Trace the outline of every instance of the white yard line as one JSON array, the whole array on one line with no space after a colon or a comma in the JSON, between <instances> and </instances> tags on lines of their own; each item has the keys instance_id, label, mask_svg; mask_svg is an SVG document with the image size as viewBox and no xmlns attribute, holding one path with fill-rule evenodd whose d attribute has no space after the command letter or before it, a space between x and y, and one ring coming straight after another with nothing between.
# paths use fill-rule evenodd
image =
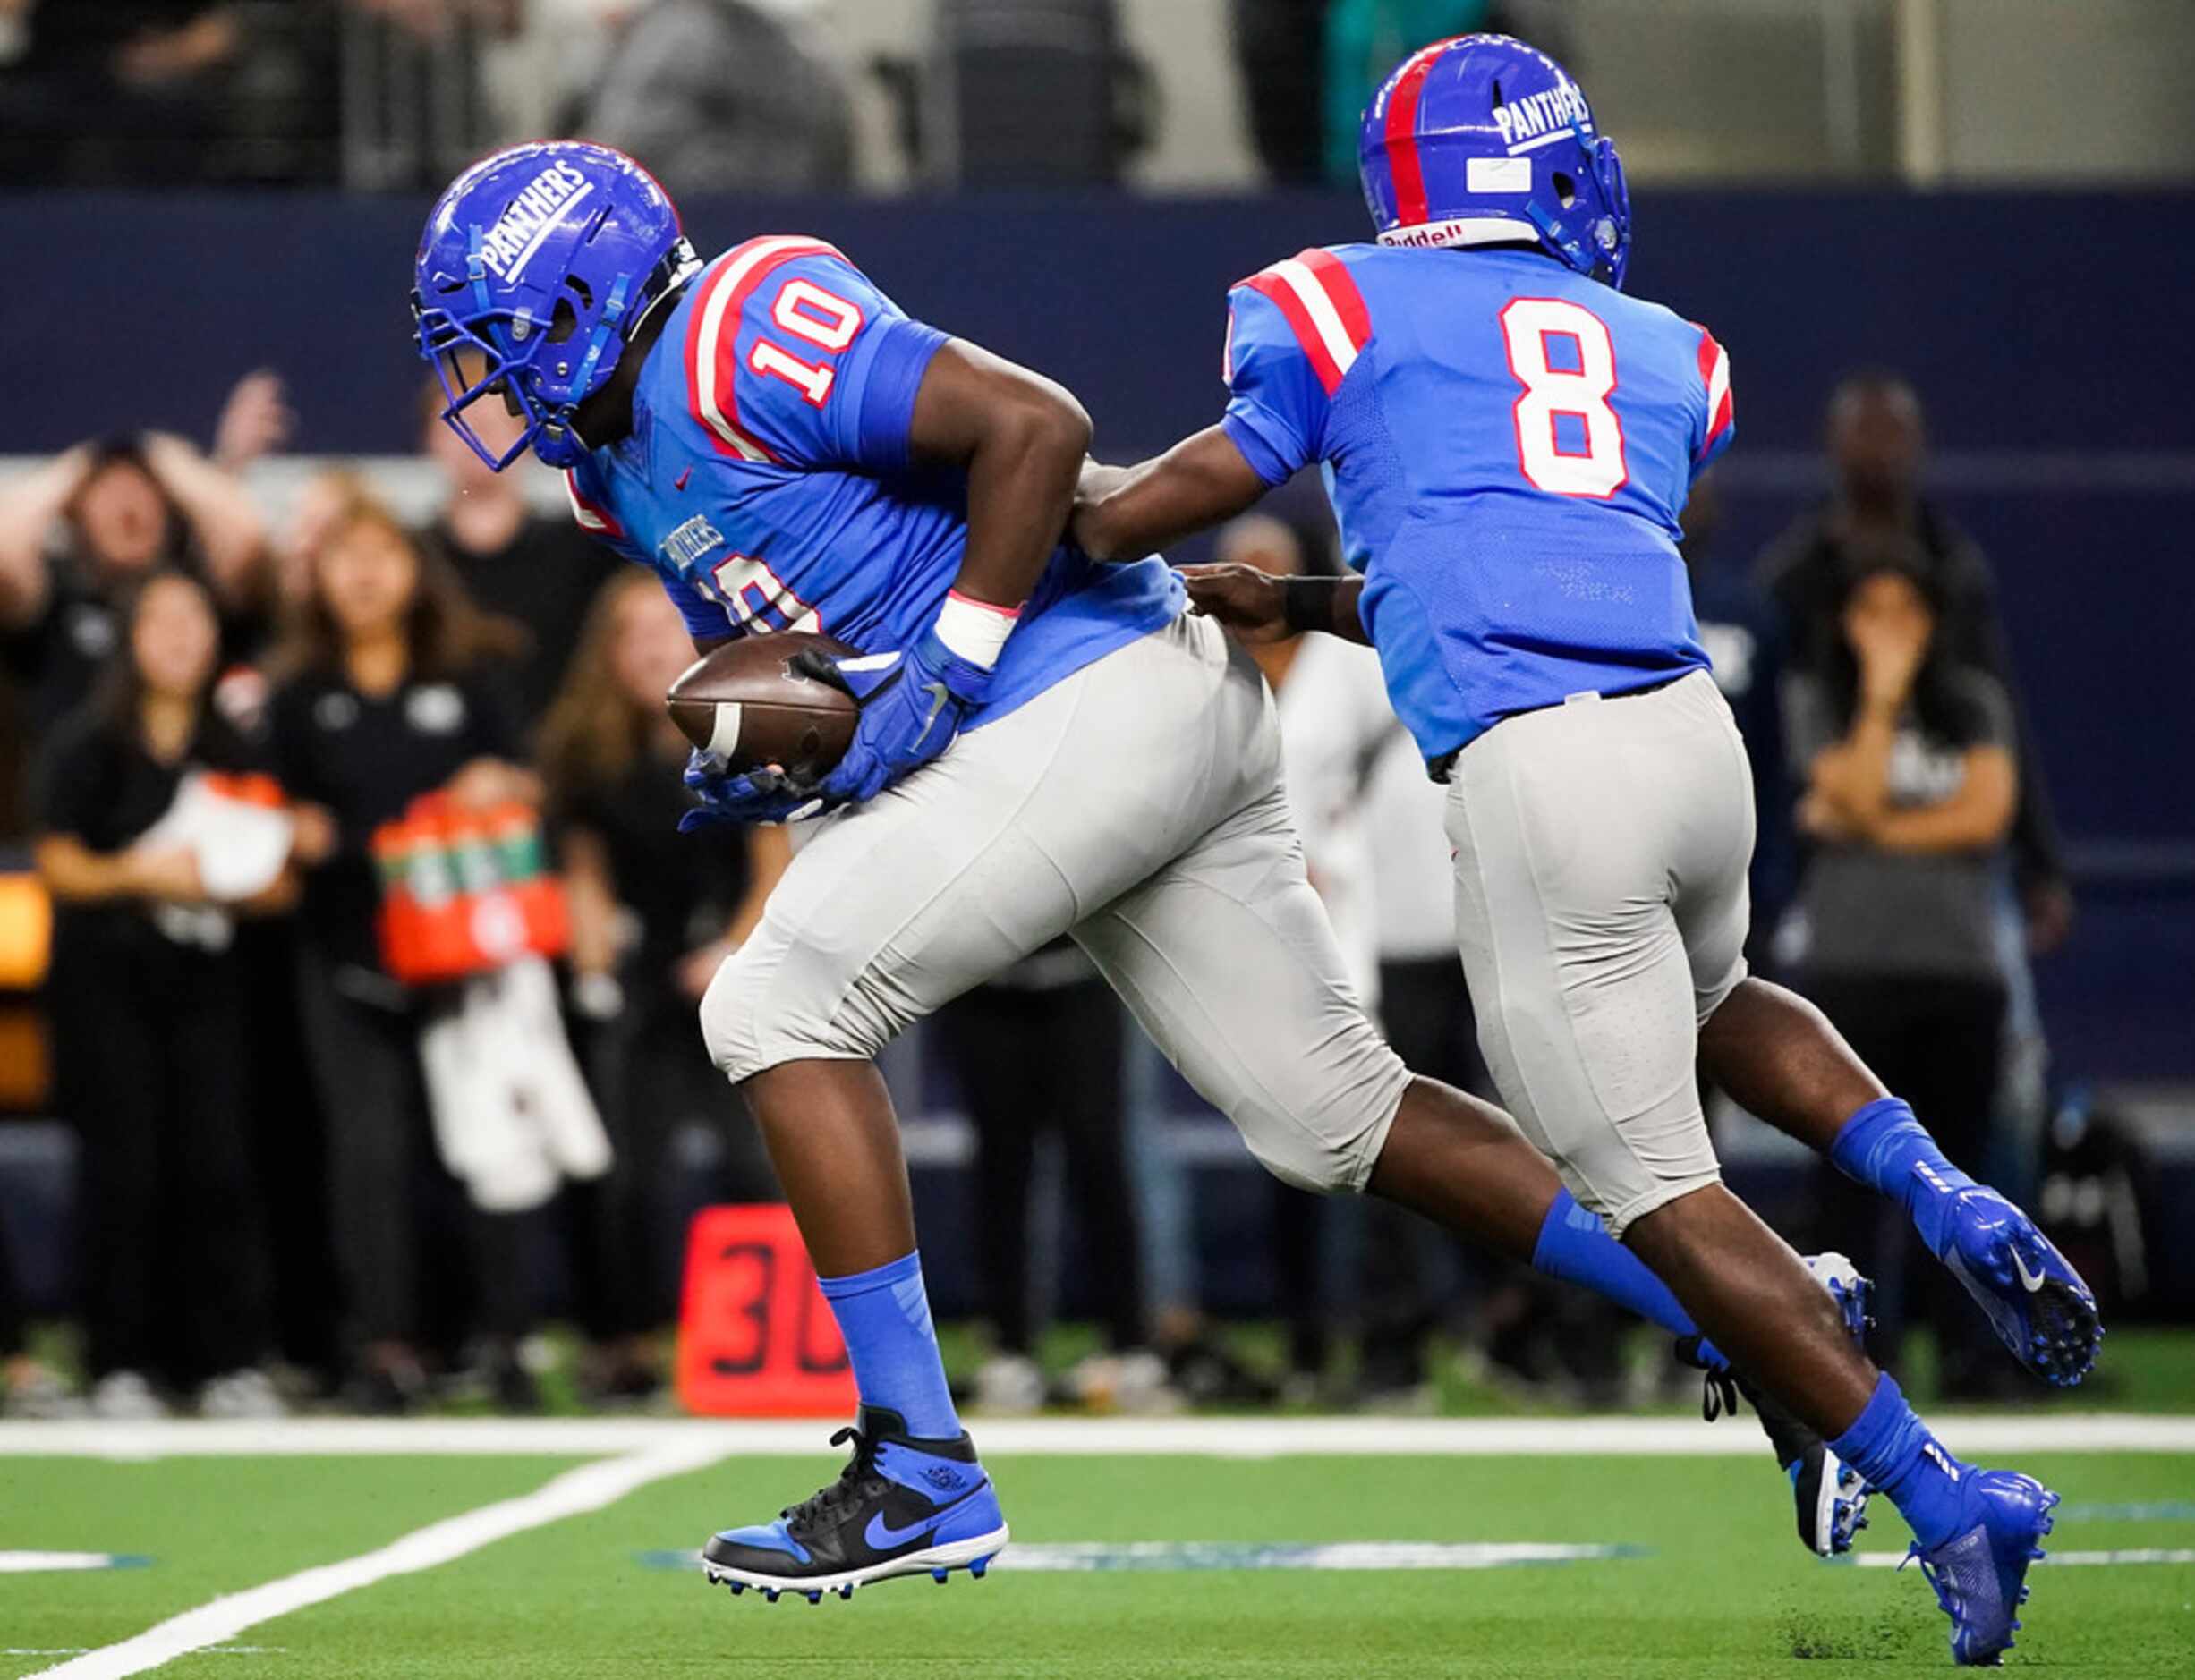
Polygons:
<instances>
[{"instance_id":1,"label":"white yard line","mask_svg":"<svg viewBox=\"0 0 2195 1680\"><path fill-rule=\"evenodd\" d=\"M721 1442L700 1434L565 1472L532 1493L488 1506L418 1529L372 1552L313 1568L206 1603L126 1640L38 1672L47 1680L119 1680L150 1670L187 1653L226 1643L249 1628L387 1579L438 1566L503 1539L566 1517L602 1509L651 1482L703 1468L725 1455Z\"/></svg>"},{"instance_id":2,"label":"white yard line","mask_svg":"<svg viewBox=\"0 0 2195 1680\"><path fill-rule=\"evenodd\" d=\"M1764 1450L1759 1430L1745 1418L1711 1425L1686 1418L1451 1419L1196 1417L1158 1419L970 1419L986 1455L1108 1456L1138 1455L1271 1458L1316 1455L1450 1457L1602 1455L1625 1456L1755 1456ZM0 1422L0 1456L80 1456L129 1460L178 1456L390 1455L598 1455L690 1449L724 1457L825 1454L835 1420L722 1421L676 1419L449 1419L404 1421L303 1418L274 1422ZM1962 1455L1987 1459L2017 1452L2195 1452L2195 1416L2052 1413L2025 1415L1940 1415L1929 1420L1936 1431Z\"/></svg>"}]
</instances>

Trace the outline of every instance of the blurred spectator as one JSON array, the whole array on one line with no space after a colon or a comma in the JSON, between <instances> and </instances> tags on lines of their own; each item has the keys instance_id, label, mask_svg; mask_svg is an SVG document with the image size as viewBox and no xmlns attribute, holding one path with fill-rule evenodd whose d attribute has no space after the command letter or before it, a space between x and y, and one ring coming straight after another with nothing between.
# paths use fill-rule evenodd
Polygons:
<instances>
[{"instance_id":1,"label":"blurred spectator","mask_svg":"<svg viewBox=\"0 0 2195 1680\"><path fill-rule=\"evenodd\" d=\"M223 129L221 100L243 45L235 7L203 0L0 0L0 12L22 30L21 51L0 69L0 165L13 182L186 181L206 173L210 150Z\"/></svg>"},{"instance_id":2,"label":"blurred spectator","mask_svg":"<svg viewBox=\"0 0 2195 1680\"><path fill-rule=\"evenodd\" d=\"M1911 1101L1956 1163L1980 1169L1999 1065L2007 987L1995 929L1995 874L2018 798L2012 707L2002 683L1961 656L1944 627L1941 571L1916 541L1883 537L1855 543L1828 644L1791 684L1788 709L1792 762L1807 770L1799 827L1817 844L1799 883L1803 984L1890 1088ZM1942 1387L1955 1397L1986 1395L1992 1372L2010 1373L1955 1283L1910 1241L1904 1218L1825 1169L1819 1191L1827 1233L1874 1230L1876 1240L1855 1260L1877 1280L1894 1280L1876 1309L1887 1352L1895 1360L1902 1325L1894 1278L1917 1278L1937 1336ZM1909 1260L1898 1266L1887 1243L1900 1244Z\"/></svg>"},{"instance_id":3,"label":"blurred spectator","mask_svg":"<svg viewBox=\"0 0 2195 1680\"><path fill-rule=\"evenodd\" d=\"M208 584L221 615L227 653L245 653L257 630L264 531L258 508L238 480L179 437L125 434L72 448L0 489L0 652L20 689L25 725L36 738L89 696L95 676L118 643L118 603L130 586L158 565L197 573Z\"/></svg>"},{"instance_id":4,"label":"blurred spectator","mask_svg":"<svg viewBox=\"0 0 2195 1680\"><path fill-rule=\"evenodd\" d=\"M1070 941L1061 938L956 1000L936 1016L938 1040L955 1070L975 1135L976 1254L981 1310L993 1331L994 1353L978 1370L977 1404L994 1412L1034 1412L1046 1398L1045 1382L1035 1362L1039 1295L1051 1294L1033 1260L1030 1219L1040 1133L1056 1133L1063 1158L1065 1194L1090 1261L1106 1352L1081 1363L1068 1379L1071 1397L1103 1409L1145 1410L1168 1403L1165 1364L1146 1345L1136 1209L1128 1182L1121 1095L1122 1023L1119 1004L1089 960Z\"/></svg>"},{"instance_id":5,"label":"blurred spectator","mask_svg":"<svg viewBox=\"0 0 2195 1680\"><path fill-rule=\"evenodd\" d=\"M2039 953L2055 948L2069 931L2074 910L2045 782L2024 718L1996 598L1993 571L1980 550L1920 488L1927 447L1923 408L1912 386L1894 372L1872 369L1850 375L1834 389L1826 412L1826 444L1837 482L1827 502L1800 518L1760 557L1756 574L1784 617L1792 668L1818 675L1823 649L1834 647L1853 552L1871 541L1898 538L1911 541L1941 609L1937 629L1949 658L1987 674L2011 699L2020 798L2010 844L2031 946Z\"/></svg>"},{"instance_id":6,"label":"blurred spectator","mask_svg":"<svg viewBox=\"0 0 2195 1680\"><path fill-rule=\"evenodd\" d=\"M421 534L423 542L451 562L472 599L484 611L523 626L528 638L511 671L521 737L531 737L557 689L592 604L605 580L624 563L583 534L568 516L534 513L523 492L523 475L535 470L529 460L496 473L439 418L446 400L438 380L429 380L422 392L423 447L448 480L451 495L434 523ZM493 403L481 403L466 417L489 447L502 453L516 441L524 424Z\"/></svg>"},{"instance_id":7,"label":"blurred spectator","mask_svg":"<svg viewBox=\"0 0 2195 1680\"><path fill-rule=\"evenodd\" d=\"M1537 46L1575 70L1577 62L1558 10L1532 0L1328 0L1324 9L1323 91L1325 176L1331 182L1354 183L1357 178L1357 148L1362 115L1372 94L1404 59L1425 46L1467 33L1485 31L1513 35Z\"/></svg>"},{"instance_id":8,"label":"blurred spectator","mask_svg":"<svg viewBox=\"0 0 2195 1680\"><path fill-rule=\"evenodd\" d=\"M516 1361L516 1342L531 1314L524 1217L473 1210L434 1158L420 1048L434 1000L415 997L383 972L375 929L379 891L368 851L372 830L432 790L474 807L538 802L497 661L515 649L518 632L474 608L447 562L423 552L388 510L356 493L330 519L311 563L311 586L277 667L278 684L268 705L270 736L285 787L298 805L301 859L310 866L302 913L301 1008L328 1127L332 1224L336 1256L359 1341L353 1399L370 1410L404 1409L421 1391L430 1284L438 1308L459 1294L449 1283L469 1274L476 1286L472 1325L483 1337L486 1370L506 1405L532 1404L532 1380ZM463 1231L472 1252L430 1266L436 1235Z\"/></svg>"},{"instance_id":9,"label":"blurred spectator","mask_svg":"<svg viewBox=\"0 0 2195 1680\"><path fill-rule=\"evenodd\" d=\"M579 123L578 132L639 157L674 195L757 191L826 191L850 187L854 177L850 96L842 78L804 19L745 0L655 0L625 18Z\"/></svg>"},{"instance_id":10,"label":"blurred spectator","mask_svg":"<svg viewBox=\"0 0 2195 1680\"><path fill-rule=\"evenodd\" d=\"M705 1146L719 1201L775 1201L778 1192L758 1134L704 1049L694 1012L720 961L747 938L790 853L782 827L689 837L676 829L690 802L679 778L689 749L663 708L664 693L693 656L683 620L651 573L628 566L601 588L541 735L540 758L571 904L574 1006L590 1029L587 1059L617 1158L609 1177L576 1193L587 1214L578 1278L581 1324L595 1345L583 1376L589 1389L609 1397L631 1397L658 1386L661 1362L646 1339L676 1319L685 1233L693 1209L672 1205L673 1158Z\"/></svg>"},{"instance_id":11,"label":"blurred spectator","mask_svg":"<svg viewBox=\"0 0 2195 1680\"><path fill-rule=\"evenodd\" d=\"M1326 907L1359 1001L1377 1016L1380 1003L1376 895L1365 800L1373 767L1399 729L1374 652L1331 636L1306 635L1248 648L1275 696L1287 792L1311 883ZM1290 1385L1303 1399L1318 1394L1328 1362L1328 1338L1337 1292L1326 1287L1326 1233L1333 1223L1321 1200L1274 1181L1275 1272L1289 1310ZM1303 541L1290 527L1270 516L1252 514L1228 525L1217 539L1216 558L1294 576L1306 570Z\"/></svg>"},{"instance_id":12,"label":"blurred spectator","mask_svg":"<svg viewBox=\"0 0 2195 1680\"><path fill-rule=\"evenodd\" d=\"M32 1418L64 1417L80 1413L84 1408L59 1376L30 1352L25 1306L8 1241L4 1218L0 1218L0 1416Z\"/></svg>"},{"instance_id":13,"label":"blurred spectator","mask_svg":"<svg viewBox=\"0 0 2195 1680\"><path fill-rule=\"evenodd\" d=\"M150 1417L166 1410L154 1381L180 1388L200 1385L200 1406L209 1414L266 1416L283 1408L257 1364L268 1352L265 1260L247 1153L242 1052L247 1023L230 913L288 905L295 885L285 872L235 906L217 902L201 851L174 832L170 814L193 772L251 769L253 753L208 703L217 672L219 628L204 586L181 571L153 570L117 611L123 645L104 674L99 697L68 719L44 746L37 783L38 868L57 907L47 997L61 1109L81 1138L78 1204L84 1253L84 1312L95 1411L106 1417Z\"/></svg>"},{"instance_id":14,"label":"blurred spectator","mask_svg":"<svg viewBox=\"0 0 2195 1680\"><path fill-rule=\"evenodd\" d=\"M1722 508L1715 472L1710 471L1696 482L1682 513L1683 551L1702 642L1710 657L1714 681L1730 706L1745 746L1752 776L1757 833L1749 876L1753 915L1748 942L1748 961L1765 970L1775 927L1791 899L1795 868L1791 794L1785 764L1781 688L1785 656L1785 629L1778 609L1744 569L1731 565L1715 553Z\"/></svg>"},{"instance_id":15,"label":"blurred spectator","mask_svg":"<svg viewBox=\"0 0 2195 1680\"><path fill-rule=\"evenodd\" d=\"M1374 763L1365 795L1365 826L1369 839L1379 970L1379 1019L1388 1039L1412 1071L1493 1099L1491 1081L1476 1051L1475 1017L1455 945L1453 869L1443 824L1446 789L1429 777L1424 759L1399 720ZM1427 1338L1446 1319L1459 1268L1456 1245L1446 1232L1392 1204L1370 1200L1365 1205L1365 1247L1361 1284L1362 1338L1359 1384L1365 1404L1381 1410L1415 1410L1428 1399Z\"/></svg>"},{"instance_id":16,"label":"blurred spectator","mask_svg":"<svg viewBox=\"0 0 2195 1680\"><path fill-rule=\"evenodd\" d=\"M1284 185L1312 184L1324 178L1323 78L1325 55L1324 30L1330 0L1229 0L1232 39L1255 148L1272 182Z\"/></svg>"}]
</instances>

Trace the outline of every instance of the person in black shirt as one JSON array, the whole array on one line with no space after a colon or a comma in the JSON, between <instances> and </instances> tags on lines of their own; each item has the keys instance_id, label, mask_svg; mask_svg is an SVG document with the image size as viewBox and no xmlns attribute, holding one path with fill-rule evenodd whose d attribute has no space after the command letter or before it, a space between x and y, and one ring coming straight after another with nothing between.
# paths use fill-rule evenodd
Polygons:
<instances>
[{"instance_id":1,"label":"person in black shirt","mask_svg":"<svg viewBox=\"0 0 2195 1680\"><path fill-rule=\"evenodd\" d=\"M591 1026L588 1064L616 1152L610 1177L588 1190L578 1283L582 1324L596 1345L585 1376L598 1392L626 1395L653 1387L659 1362L645 1338L676 1318L682 1235L689 1220L666 1206L668 1161L681 1131L716 1139L720 1200L777 1200L777 1186L753 1127L727 1124L738 1105L692 1030L695 1008L721 960L751 932L790 852L782 827L685 836L676 825L692 802L680 779L689 746L668 717L662 697L693 656L682 618L651 573L628 566L602 588L542 735L541 758L572 912L574 1005Z\"/></svg>"},{"instance_id":2,"label":"person in black shirt","mask_svg":"<svg viewBox=\"0 0 2195 1680\"><path fill-rule=\"evenodd\" d=\"M209 904L194 852L147 833L166 816L191 771L248 769L252 751L207 703L216 672L217 623L203 586L180 572L154 571L121 610L125 645L110 666L100 698L69 718L47 743L37 780L37 868L57 907L47 999L61 1107L82 1139L79 1205L85 1261L84 1309L95 1409L114 1416L150 1415L164 1408L150 1383L201 1384L204 1410L264 1416L281 1407L256 1366L268 1347L266 1266L246 1146L241 1054L246 1029L230 912L285 906L294 881L278 880L259 900L238 907Z\"/></svg>"},{"instance_id":3,"label":"person in black shirt","mask_svg":"<svg viewBox=\"0 0 2195 1680\"><path fill-rule=\"evenodd\" d=\"M1733 564L1715 552L1723 510L1714 471L1696 480L1681 516L1684 537L1680 547L1686 563L1701 641L1711 658L1713 677L1729 705L1744 744L1753 783L1757 832L1748 882L1754 911L1745 952L1756 972L1768 972L1774 930L1791 895L1796 868L1791 792L1785 760L1781 693L1787 638L1781 612L1742 565Z\"/></svg>"},{"instance_id":4,"label":"person in black shirt","mask_svg":"<svg viewBox=\"0 0 2195 1680\"><path fill-rule=\"evenodd\" d=\"M529 738L549 708L599 590L625 564L582 532L568 516L542 516L524 499L519 471L494 473L440 417L446 400L438 379L429 381L424 393L424 448L449 481L451 496L434 523L421 533L422 541L451 562L472 598L485 610L523 626L528 639L514 665L519 724ZM523 425L493 404L479 404L467 418L492 448L507 449Z\"/></svg>"},{"instance_id":5,"label":"person in black shirt","mask_svg":"<svg viewBox=\"0 0 2195 1680\"><path fill-rule=\"evenodd\" d=\"M2012 701L2019 797L2010 844L2030 949L2039 955L2058 946L2071 929L2073 904L2045 779L2025 718L1996 600L1995 574L1979 547L1919 490L1927 450L1924 412L1911 384L1894 373L1876 369L1848 375L1831 395L1826 421L1827 446L1836 475L1836 489L1825 504L1801 517L1760 556L1755 575L1781 612L1788 634L1789 670L1814 675L1821 649L1837 645L1841 607L1855 556L1882 541L1914 544L1928 585L1944 606L1937 632L1948 658L1981 670L2004 690Z\"/></svg>"},{"instance_id":6,"label":"person in black shirt","mask_svg":"<svg viewBox=\"0 0 2195 1680\"><path fill-rule=\"evenodd\" d=\"M123 435L77 445L0 490L0 659L23 696L22 717L34 741L85 700L118 641L117 605L130 589L157 565L189 571L208 583L223 620L225 651L234 656L247 652L265 547L263 522L240 481L179 437Z\"/></svg>"},{"instance_id":7,"label":"person in black shirt","mask_svg":"<svg viewBox=\"0 0 2195 1680\"><path fill-rule=\"evenodd\" d=\"M506 1404L530 1404L532 1391L514 1352L531 1310L523 1217L465 1211L453 1179L434 1167L419 1040L429 1006L383 972L376 928L379 893L369 852L372 830L434 789L477 807L538 801L496 659L515 645L515 632L478 612L445 562L422 552L390 511L354 490L331 520L311 563L311 583L291 640L277 659L267 717L283 785L298 803L301 858L309 864L301 927L301 1009L328 1119L335 1247L359 1342L354 1400L379 1410L407 1406L422 1388L428 1276L420 1258L438 1229L467 1232L490 1375Z\"/></svg>"}]
</instances>

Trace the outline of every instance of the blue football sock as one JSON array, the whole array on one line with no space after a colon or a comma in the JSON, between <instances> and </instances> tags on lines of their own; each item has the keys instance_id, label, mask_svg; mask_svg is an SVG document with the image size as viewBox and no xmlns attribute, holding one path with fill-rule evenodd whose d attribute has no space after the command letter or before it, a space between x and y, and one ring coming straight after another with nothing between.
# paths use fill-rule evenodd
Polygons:
<instances>
[{"instance_id":1,"label":"blue football sock","mask_svg":"<svg viewBox=\"0 0 2195 1680\"><path fill-rule=\"evenodd\" d=\"M1671 1291L1647 1267L1610 1235L1599 1217L1580 1206L1567 1189L1561 1189L1548 1209L1536 1245L1531 1265L1539 1272L1580 1285L1612 1300L1681 1337L1697 1334L1697 1328Z\"/></svg>"},{"instance_id":2,"label":"blue football sock","mask_svg":"<svg viewBox=\"0 0 2195 1680\"><path fill-rule=\"evenodd\" d=\"M862 1403L899 1413L912 1437L925 1439L951 1439L961 1434L934 1334L917 1250L900 1259L866 1272L818 1279L846 1342Z\"/></svg>"},{"instance_id":3,"label":"blue football sock","mask_svg":"<svg viewBox=\"0 0 2195 1680\"><path fill-rule=\"evenodd\" d=\"M1977 1181L1951 1164L1903 1099L1886 1097L1862 1107L1846 1121L1831 1145L1830 1158L1844 1174L1900 1202L1908 1211L1929 1249L1941 1259L1951 1238L1948 1212L1951 1193L1974 1185Z\"/></svg>"},{"instance_id":4,"label":"blue football sock","mask_svg":"<svg viewBox=\"0 0 2195 1680\"><path fill-rule=\"evenodd\" d=\"M1906 1403L1895 1380L1884 1373L1864 1411L1843 1434L1830 1443L1836 1455L1893 1502L1924 1548L1932 1548L1958 1534L1963 1505L1959 1487L1972 1468L1950 1455Z\"/></svg>"}]
</instances>

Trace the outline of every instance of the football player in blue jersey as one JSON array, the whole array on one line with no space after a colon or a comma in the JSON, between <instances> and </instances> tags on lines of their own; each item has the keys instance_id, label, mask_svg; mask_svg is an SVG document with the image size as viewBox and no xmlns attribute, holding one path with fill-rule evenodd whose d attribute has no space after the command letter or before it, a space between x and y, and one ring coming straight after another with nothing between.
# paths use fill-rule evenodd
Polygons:
<instances>
[{"instance_id":1,"label":"football player in blue jersey","mask_svg":"<svg viewBox=\"0 0 2195 1680\"><path fill-rule=\"evenodd\" d=\"M693 820L774 821L827 807L771 896L759 929L717 974L701 1009L705 1042L756 1118L847 1346L862 1407L840 1479L770 1522L718 1533L704 1549L712 1580L813 1598L896 1575L982 1569L1008 1538L997 1495L955 1413L932 1334L895 1117L872 1056L900 1028L1069 931L1174 1061L1276 1175L1316 1191L1371 1191L1413 1207L1503 1253L1599 1290L1682 1336L1698 1331L1663 1284L1566 1192L1550 1164L1499 1110L1405 1070L1358 1006L1289 826L1271 703L1255 666L1210 619L1187 614L1182 581L1157 559L1102 564L1062 541L1090 432L1084 411L1055 384L908 318L835 249L812 238L757 237L703 264L659 188L633 159L595 145L544 142L504 150L463 174L432 209L416 260L414 306L421 352L441 370L449 423L498 469L527 451L566 471L575 518L620 554L655 569L703 650L735 636L797 628L827 632L857 650L821 674L860 700L858 728L845 759L815 787L696 755ZM481 401L503 403L524 425L507 450L489 449L466 418ZM1829 1486L1847 1543L1854 1500Z\"/></svg>"},{"instance_id":2,"label":"football player in blue jersey","mask_svg":"<svg viewBox=\"0 0 2195 1680\"><path fill-rule=\"evenodd\" d=\"M1468 35L1424 48L1398 67L1365 113L1359 157L1378 242L1303 251L1233 289L1224 373L1232 397L1220 423L1136 468L1087 468L1071 535L1089 555L1142 554L1237 513L1309 463L1323 471L1352 576L1283 581L1242 567L1191 569L1194 604L1253 641L1316 629L1370 643L1435 779L1449 783L1459 945L1479 1011L1481 1045L1504 1100L1585 1205L1650 1264L1732 1360L1901 1508L1953 1625L1957 1660L1991 1664L2011 1642L2025 1574L2056 1498L2026 1475L1974 1469L1949 1455L1855 1345L1799 1259L1722 1186L1694 1079L1695 1057L1731 1097L1906 1206L1927 1243L1970 1291L2016 1358L2054 1383L2076 1382L2092 1365L2100 1327L2086 1285L2022 1212L1959 1170L1806 1002L1745 973L1746 879L1755 827L1745 754L1700 648L1677 540L1688 487L1732 436L1729 359L1707 330L1621 292L1631 231L1622 167L1574 81L1550 57L1506 36Z\"/></svg>"}]
</instances>

